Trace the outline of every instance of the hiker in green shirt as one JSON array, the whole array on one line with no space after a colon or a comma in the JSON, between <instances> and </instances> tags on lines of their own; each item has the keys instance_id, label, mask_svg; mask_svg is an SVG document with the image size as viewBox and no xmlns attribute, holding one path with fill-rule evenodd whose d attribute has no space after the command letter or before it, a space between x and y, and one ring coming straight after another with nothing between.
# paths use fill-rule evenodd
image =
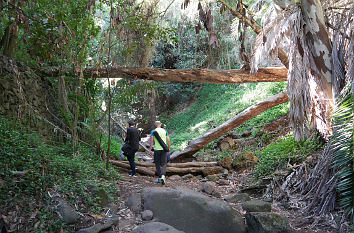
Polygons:
<instances>
[{"instance_id":1,"label":"hiker in green shirt","mask_svg":"<svg viewBox=\"0 0 354 233\"><path fill-rule=\"evenodd\" d=\"M160 121L156 121L155 124L155 129L151 131L150 148L150 155L152 155L152 148L154 148L154 161L156 169L156 172L159 178L158 177L157 183L160 183L165 184L166 182L166 178L165 176L166 174L167 156L170 151L170 140L168 134L168 133L165 129L161 128L161 124L162 125ZM161 143L166 145L161 145L159 138L156 138L159 136L162 141L164 141Z\"/></svg>"}]
</instances>

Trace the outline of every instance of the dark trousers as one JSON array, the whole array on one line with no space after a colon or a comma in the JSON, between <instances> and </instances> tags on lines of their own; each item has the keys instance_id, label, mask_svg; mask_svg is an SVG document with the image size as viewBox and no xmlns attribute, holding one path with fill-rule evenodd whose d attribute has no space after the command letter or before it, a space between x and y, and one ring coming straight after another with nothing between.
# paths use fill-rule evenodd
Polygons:
<instances>
[{"instance_id":1,"label":"dark trousers","mask_svg":"<svg viewBox=\"0 0 354 233\"><path fill-rule=\"evenodd\" d=\"M135 160L135 152L136 154L137 150L131 150L133 151L129 151L127 155L127 158L129 162L132 173L132 175L135 175L136 174L136 170L135 170L136 168L134 158Z\"/></svg>"},{"instance_id":2,"label":"dark trousers","mask_svg":"<svg viewBox=\"0 0 354 233\"><path fill-rule=\"evenodd\" d=\"M161 178L162 175L166 175L167 156L167 152L166 152L162 150L155 150L154 153L154 161L156 169L156 172L159 178Z\"/></svg>"}]
</instances>

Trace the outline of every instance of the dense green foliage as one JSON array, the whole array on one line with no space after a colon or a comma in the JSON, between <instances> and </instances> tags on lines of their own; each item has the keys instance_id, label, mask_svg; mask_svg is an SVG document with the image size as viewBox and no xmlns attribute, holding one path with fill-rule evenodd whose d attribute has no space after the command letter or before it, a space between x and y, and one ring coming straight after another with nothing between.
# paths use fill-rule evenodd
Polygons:
<instances>
[{"instance_id":1,"label":"dense green foliage","mask_svg":"<svg viewBox=\"0 0 354 233\"><path fill-rule=\"evenodd\" d=\"M106 170L103 162L91 149L81 145L78 149L77 153L73 155L70 144L65 144L49 145L44 143L35 132L28 133L16 122L10 121L0 116L0 162L1 166L0 174L3 185L0 186L0 206L8 208L9 212L11 209L21 207L29 215L33 214L30 211L38 205L47 205L51 202L47 192L57 192L62 195L73 204L77 205L79 211L89 211L93 213L100 213L99 198L92 193L92 189L104 189L109 195L111 201L116 200L118 191L114 184L120 177L116 170L111 168ZM56 220L54 210L47 206L42 209L37 221L41 223L36 231L58 232L61 226L68 231L73 231L72 227L64 226L62 220ZM22 171L25 172L22 176L17 173ZM32 224L36 222L34 218Z\"/></svg>"},{"instance_id":2,"label":"dense green foliage","mask_svg":"<svg viewBox=\"0 0 354 233\"><path fill-rule=\"evenodd\" d=\"M256 167L256 171L259 177L260 176L272 175L274 171L279 170L286 169L288 164L299 164L306 159L306 157L311 155L323 146L317 140L311 139L301 142L296 142L293 136L289 135L284 138L280 138L276 141L271 143L267 147L262 150L257 152L257 157L259 158L259 162Z\"/></svg>"},{"instance_id":3,"label":"dense green foliage","mask_svg":"<svg viewBox=\"0 0 354 233\"><path fill-rule=\"evenodd\" d=\"M182 149L187 146L188 141L196 138L202 135L212 128L218 126L236 115L252 105L284 90L287 85L284 83L251 83L253 84L230 85L218 85L208 84L204 85L198 94L198 99L190 108L185 110L183 113L177 114L172 118L166 117L164 121L168 130L171 132L172 147L175 149ZM287 113L288 109L288 104L282 104L267 111L252 119L233 131L240 133L251 129L255 136L259 129L265 124L270 122Z\"/></svg>"}]
</instances>

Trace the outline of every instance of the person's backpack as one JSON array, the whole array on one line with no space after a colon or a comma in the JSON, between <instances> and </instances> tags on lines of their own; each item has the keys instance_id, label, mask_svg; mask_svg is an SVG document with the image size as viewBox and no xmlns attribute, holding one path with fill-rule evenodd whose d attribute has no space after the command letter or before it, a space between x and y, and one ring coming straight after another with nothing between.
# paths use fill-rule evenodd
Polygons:
<instances>
[{"instance_id":1,"label":"person's backpack","mask_svg":"<svg viewBox=\"0 0 354 233\"><path fill-rule=\"evenodd\" d=\"M121 149L124 153L125 156L126 154L126 157L131 150L132 149L130 145L126 142L126 144L125 142Z\"/></svg>"},{"instance_id":2,"label":"person's backpack","mask_svg":"<svg viewBox=\"0 0 354 233\"><path fill-rule=\"evenodd\" d=\"M163 149L163 151L168 152L169 150L169 149L165 142L162 140L157 131L154 131L153 134L156 138L159 143Z\"/></svg>"}]
</instances>

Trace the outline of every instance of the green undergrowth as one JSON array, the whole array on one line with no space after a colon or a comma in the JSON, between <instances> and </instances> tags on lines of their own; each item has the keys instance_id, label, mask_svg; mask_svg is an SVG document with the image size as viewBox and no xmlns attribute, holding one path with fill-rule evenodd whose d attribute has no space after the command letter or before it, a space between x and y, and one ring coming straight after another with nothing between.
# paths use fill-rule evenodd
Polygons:
<instances>
[{"instance_id":1,"label":"green undergrowth","mask_svg":"<svg viewBox=\"0 0 354 233\"><path fill-rule=\"evenodd\" d=\"M120 151L123 144L123 140L120 137L116 136L111 136L110 153L111 158L118 159L120 155ZM108 137L106 134L104 137L103 135L102 142L103 146L102 147L104 151L107 151L108 147Z\"/></svg>"},{"instance_id":2,"label":"green undergrowth","mask_svg":"<svg viewBox=\"0 0 354 233\"><path fill-rule=\"evenodd\" d=\"M280 82L278 83L257 83L229 85L209 84L205 84L199 92L197 100L189 109L180 114L176 114L171 118L163 119L170 134L173 149L181 150L187 146L190 140L200 137L211 129L220 125L252 105L268 98L282 91L286 90L286 82ZM254 136L261 129L263 125L272 121L286 114L288 110L288 104L286 103L272 108L264 112L258 116L243 124L234 130L237 134L246 131L252 131Z\"/></svg>"},{"instance_id":3,"label":"green undergrowth","mask_svg":"<svg viewBox=\"0 0 354 233\"><path fill-rule=\"evenodd\" d=\"M58 193L78 209L78 211L85 213L101 213L102 209L100 205L100 197L93 194L98 190L103 189L108 195L110 201L116 201L118 197L118 191L115 184L120 176L113 168L105 169L105 163L89 148L83 145L79 145L76 153L72 154L72 147L70 143L65 144L49 145L44 142L35 132L29 133L18 124L5 118L0 116L0 177L1 181L0 190L0 198L1 214L6 216L13 211L29 220L27 227L29 227L37 232L59 232L61 228L66 232L73 232L75 227L65 225L49 204L50 200L49 193ZM19 232L26 232L19 224ZM38 210L36 215L32 215L36 209ZM35 217L30 218L31 215Z\"/></svg>"},{"instance_id":4,"label":"green undergrowth","mask_svg":"<svg viewBox=\"0 0 354 233\"><path fill-rule=\"evenodd\" d=\"M279 170L286 169L288 164L294 165L303 162L306 158L314 153L318 150L324 146L316 139L308 139L297 143L292 135L288 135L283 138L279 138L275 141L271 143L266 147L262 150L256 152L259 161L255 169L257 175L261 177L263 176L272 175L274 171Z\"/></svg>"}]
</instances>

